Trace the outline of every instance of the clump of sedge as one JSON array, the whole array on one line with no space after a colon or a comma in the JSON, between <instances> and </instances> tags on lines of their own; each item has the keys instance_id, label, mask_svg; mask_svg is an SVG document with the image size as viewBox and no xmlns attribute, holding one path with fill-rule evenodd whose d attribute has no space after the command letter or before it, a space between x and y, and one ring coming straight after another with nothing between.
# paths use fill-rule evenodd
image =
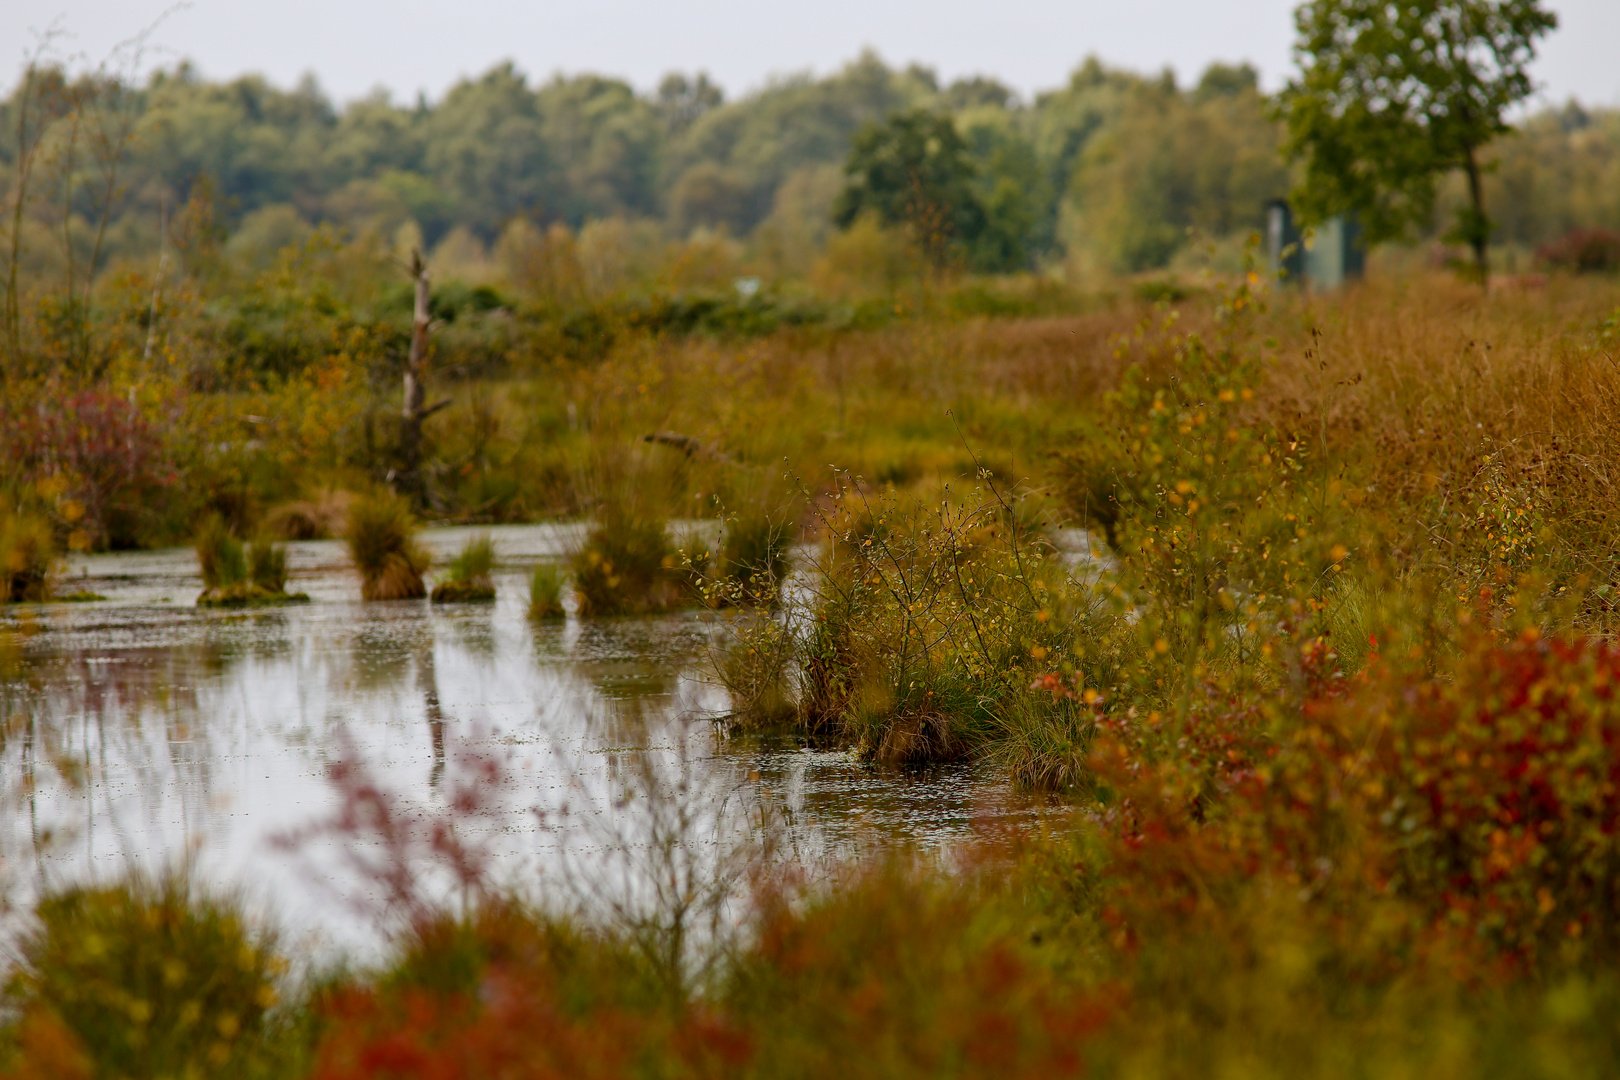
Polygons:
<instances>
[{"instance_id":1,"label":"clump of sedge","mask_svg":"<svg viewBox=\"0 0 1620 1080\"><path fill-rule=\"evenodd\" d=\"M0 522L0 602L41 602L51 597L55 552L54 538L49 523L41 518L25 514L16 514Z\"/></svg>"},{"instance_id":2,"label":"clump of sedge","mask_svg":"<svg viewBox=\"0 0 1620 1080\"><path fill-rule=\"evenodd\" d=\"M257 540L245 545L231 534L219 515L210 515L198 531L194 544L205 588L196 601L202 607L233 607L308 601L304 593L289 594L286 590L286 558L284 549L267 540Z\"/></svg>"},{"instance_id":3,"label":"clump of sedge","mask_svg":"<svg viewBox=\"0 0 1620 1080\"><path fill-rule=\"evenodd\" d=\"M451 560L446 577L435 585L430 598L435 603L447 602L494 601L495 595L492 574L495 563L495 553L491 538L487 534L470 539L458 554Z\"/></svg>"},{"instance_id":4,"label":"clump of sedge","mask_svg":"<svg viewBox=\"0 0 1620 1080\"><path fill-rule=\"evenodd\" d=\"M366 600L418 599L427 595L423 574L430 564L430 558L415 539L416 523L405 500L389 494L357 499L350 509L345 538L352 558L362 577L362 598Z\"/></svg>"},{"instance_id":5,"label":"clump of sedge","mask_svg":"<svg viewBox=\"0 0 1620 1080\"><path fill-rule=\"evenodd\" d=\"M540 563L534 567L530 581L528 617L536 621L562 618L565 614L562 599L567 579L561 567L553 563Z\"/></svg>"}]
</instances>

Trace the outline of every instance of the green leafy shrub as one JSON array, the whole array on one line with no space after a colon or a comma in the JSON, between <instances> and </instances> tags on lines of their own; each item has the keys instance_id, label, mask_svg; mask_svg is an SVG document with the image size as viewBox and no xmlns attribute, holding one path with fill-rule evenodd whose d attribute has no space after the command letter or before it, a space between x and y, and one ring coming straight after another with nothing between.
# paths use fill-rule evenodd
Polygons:
<instances>
[{"instance_id":1,"label":"green leafy shrub","mask_svg":"<svg viewBox=\"0 0 1620 1080\"><path fill-rule=\"evenodd\" d=\"M562 618L565 613L562 600L567 577L557 564L546 562L537 564L531 573L528 609L528 618L535 621Z\"/></svg>"},{"instance_id":2,"label":"green leafy shrub","mask_svg":"<svg viewBox=\"0 0 1620 1080\"><path fill-rule=\"evenodd\" d=\"M406 501L390 493L356 499L350 508L345 537L351 556L362 577L362 598L366 600L422 599L427 593L422 576L431 560L415 538L416 523Z\"/></svg>"},{"instance_id":3,"label":"green leafy shrub","mask_svg":"<svg viewBox=\"0 0 1620 1080\"><path fill-rule=\"evenodd\" d=\"M432 602L491 601L496 597L492 577L495 562L495 553L492 539L487 534L470 539L450 562L446 577L434 586L431 596Z\"/></svg>"},{"instance_id":4,"label":"green leafy shrub","mask_svg":"<svg viewBox=\"0 0 1620 1080\"><path fill-rule=\"evenodd\" d=\"M277 998L276 980L283 968L273 936L249 930L241 913L229 903L197 896L180 879L171 878L157 885L134 881L109 888L76 888L47 897L36 909L38 925L21 942L21 963L5 995L24 1022L46 1020L65 1028L97 1077L170 1077L241 1076L259 1072L281 1052L269 1036L268 1016Z\"/></svg>"}]
</instances>

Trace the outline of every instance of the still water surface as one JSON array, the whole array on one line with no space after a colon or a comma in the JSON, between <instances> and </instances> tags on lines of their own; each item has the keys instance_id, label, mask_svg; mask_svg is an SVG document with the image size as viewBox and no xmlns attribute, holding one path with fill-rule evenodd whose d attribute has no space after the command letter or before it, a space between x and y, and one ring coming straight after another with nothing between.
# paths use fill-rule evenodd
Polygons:
<instances>
[{"instance_id":1,"label":"still water surface","mask_svg":"<svg viewBox=\"0 0 1620 1080\"><path fill-rule=\"evenodd\" d=\"M42 886L190 862L202 882L240 891L312 943L362 951L376 944L375 927L352 906L375 889L343 862L341 843L327 836L288 845L284 839L334 815L341 804L329 771L346 754L364 764L381 786L428 814L442 808L470 774L457 766L470 755L498 761L506 778L482 834L511 880L544 880L571 848L613 859L637 844L638 800L624 797L637 779L654 776L708 805L700 827L720 832L729 812L745 819L767 805L797 857L826 861L896 841L947 850L984 822L1038 814L982 765L906 773L862 765L841 752L723 740L712 719L727 709L726 695L704 676L723 622L705 612L641 619L568 620L536 626L524 619L528 570L536 561L561 558L579 536L572 525L491 528L500 559L495 604L362 603L341 543L325 541L289 544L290 589L310 594L311 604L243 613L199 610L193 604L201 585L190 550L90 556L73 560L67 585L104 594L106 602L13 608L0 615L0 715L5 721L0 757L0 853L12 903L23 903ZM422 535L438 559L457 549L474 530L437 528Z\"/></svg>"}]
</instances>

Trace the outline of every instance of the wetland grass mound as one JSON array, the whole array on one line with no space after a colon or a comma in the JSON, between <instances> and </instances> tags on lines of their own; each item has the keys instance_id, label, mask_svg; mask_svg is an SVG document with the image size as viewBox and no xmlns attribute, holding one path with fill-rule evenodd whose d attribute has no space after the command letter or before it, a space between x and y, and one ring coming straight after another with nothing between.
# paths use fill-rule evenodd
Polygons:
<instances>
[{"instance_id":1,"label":"wetland grass mound","mask_svg":"<svg viewBox=\"0 0 1620 1080\"><path fill-rule=\"evenodd\" d=\"M51 599L55 558L54 538L49 522L42 518L25 514L17 514L5 518L0 524L0 603L39 602Z\"/></svg>"},{"instance_id":2,"label":"wetland grass mound","mask_svg":"<svg viewBox=\"0 0 1620 1080\"><path fill-rule=\"evenodd\" d=\"M493 602L496 595L492 577L495 561L493 542L487 534L470 540L450 562L446 577L433 588L430 599L435 603L460 602Z\"/></svg>"},{"instance_id":3,"label":"wetland grass mound","mask_svg":"<svg viewBox=\"0 0 1620 1080\"><path fill-rule=\"evenodd\" d=\"M246 545L230 534L222 519L215 515L205 521L196 538L195 547L205 588L196 600L199 607L224 608L275 605L308 602L308 595L301 593L288 593L286 589L286 558L284 549L267 540L256 540Z\"/></svg>"},{"instance_id":4,"label":"wetland grass mound","mask_svg":"<svg viewBox=\"0 0 1620 1080\"><path fill-rule=\"evenodd\" d=\"M267 534L282 540L306 540L325 539L340 535L356 497L352 492L338 490L324 493L314 499L300 500L279 504L270 510L263 521L263 528Z\"/></svg>"},{"instance_id":5,"label":"wetland grass mound","mask_svg":"<svg viewBox=\"0 0 1620 1080\"><path fill-rule=\"evenodd\" d=\"M420 599L428 595L423 576L431 560L416 539L416 522L405 500L391 494L357 499L350 508L345 536L350 553L362 579L361 595L364 600Z\"/></svg>"},{"instance_id":6,"label":"wetland grass mound","mask_svg":"<svg viewBox=\"0 0 1620 1080\"><path fill-rule=\"evenodd\" d=\"M567 582L566 576L561 567L551 563L542 563L535 566L531 575L527 615L530 620L539 621L561 619L566 613L563 604L563 597Z\"/></svg>"}]
</instances>

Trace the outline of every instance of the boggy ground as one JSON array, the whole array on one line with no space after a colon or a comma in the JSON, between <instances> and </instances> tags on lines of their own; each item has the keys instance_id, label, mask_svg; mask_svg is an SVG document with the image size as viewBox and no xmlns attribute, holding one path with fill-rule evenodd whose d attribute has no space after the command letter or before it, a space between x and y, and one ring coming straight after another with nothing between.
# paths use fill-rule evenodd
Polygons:
<instances>
[{"instance_id":1,"label":"boggy ground","mask_svg":"<svg viewBox=\"0 0 1620 1080\"><path fill-rule=\"evenodd\" d=\"M445 907L416 888L425 868L402 857L381 880L396 951L379 969L289 979L272 940L226 905L172 883L63 894L41 905L11 986L10 1066L14 1075L533 1076L850 1075L1590 1075L1616 1066L1620 924L1620 656L1614 649L1617 338L1613 288L1571 281L1510 293L1422 279L1325 298L1263 296L1241 281L1179 303L1044 320L911 323L819 341L788 333L744 343L650 338L620 343L601 361L482 386L486 460L522 476L553 477L559 507L584 493L669 514L718 497L724 513L793 511L820 560L809 585L747 608L719 671L737 693L733 725L790 726L896 763L986 753L1073 806L1038 835L992 837L961 866L900 857L808 875L771 849L768 834L642 905L578 906L552 883L501 884L457 833L456 813L476 814L478 789L426 833L425 859L459 876L461 902ZM343 768L356 842L393 828L385 799ZM1046 540L1063 524L1090 529L1099 558L1075 562ZM458 460L468 418L445 416L442 460ZM661 430L697 439L704 453L636 440Z\"/></svg>"}]
</instances>

